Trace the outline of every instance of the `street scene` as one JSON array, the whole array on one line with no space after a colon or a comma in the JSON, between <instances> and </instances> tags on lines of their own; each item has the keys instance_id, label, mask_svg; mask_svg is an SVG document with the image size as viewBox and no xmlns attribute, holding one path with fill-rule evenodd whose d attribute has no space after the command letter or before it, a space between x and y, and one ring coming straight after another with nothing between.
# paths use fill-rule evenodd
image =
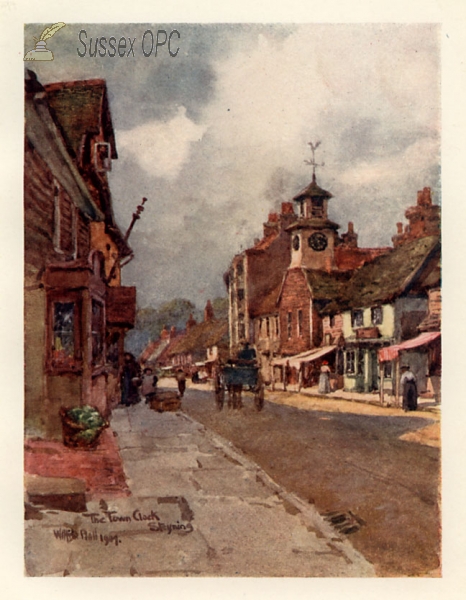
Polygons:
<instances>
[{"instance_id":1,"label":"street scene","mask_svg":"<svg viewBox=\"0 0 466 600\"><path fill-rule=\"evenodd\" d=\"M61 22L25 26L24 269L24 572L27 577L155 577L442 578L441 497L442 318L439 27L433 24L325 25L68 24Z\"/></svg>"}]
</instances>

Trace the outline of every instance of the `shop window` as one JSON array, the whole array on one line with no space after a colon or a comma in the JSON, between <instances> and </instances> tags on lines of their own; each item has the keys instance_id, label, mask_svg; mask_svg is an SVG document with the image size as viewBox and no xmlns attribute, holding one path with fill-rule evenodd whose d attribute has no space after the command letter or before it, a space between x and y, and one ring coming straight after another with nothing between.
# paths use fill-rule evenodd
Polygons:
<instances>
[{"instance_id":1,"label":"shop window","mask_svg":"<svg viewBox=\"0 0 466 600\"><path fill-rule=\"evenodd\" d=\"M74 349L75 345L74 334L75 302L55 302L53 310L53 349L54 359L64 361L74 358Z\"/></svg>"},{"instance_id":2,"label":"shop window","mask_svg":"<svg viewBox=\"0 0 466 600\"><path fill-rule=\"evenodd\" d=\"M351 314L352 322L352 326L353 328L362 327L363 325L363 310L359 309L355 310L353 310Z\"/></svg>"},{"instance_id":3,"label":"shop window","mask_svg":"<svg viewBox=\"0 0 466 600\"><path fill-rule=\"evenodd\" d=\"M92 300L92 326L91 330L92 344L92 365L95 366L103 364L104 339L104 322L103 305L99 302L95 300Z\"/></svg>"},{"instance_id":4,"label":"shop window","mask_svg":"<svg viewBox=\"0 0 466 600\"><path fill-rule=\"evenodd\" d=\"M346 354L346 373L349 374L354 374L355 372L355 352L353 351L347 351Z\"/></svg>"},{"instance_id":5,"label":"shop window","mask_svg":"<svg viewBox=\"0 0 466 600\"><path fill-rule=\"evenodd\" d=\"M389 378L393 377L392 376L392 362L390 361L384 363L384 377Z\"/></svg>"},{"instance_id":6,"label":"shop window","mask_svg":"<svg viewBox=\"0 0 466 600\"><path fill-rule=\"evenodd\" d=\"M373 325L378 325L382 324L383 320L383 312L382 307L378 306L376 307L372 307L371 310L371 321Z\"/></svg>"}]
</instances>

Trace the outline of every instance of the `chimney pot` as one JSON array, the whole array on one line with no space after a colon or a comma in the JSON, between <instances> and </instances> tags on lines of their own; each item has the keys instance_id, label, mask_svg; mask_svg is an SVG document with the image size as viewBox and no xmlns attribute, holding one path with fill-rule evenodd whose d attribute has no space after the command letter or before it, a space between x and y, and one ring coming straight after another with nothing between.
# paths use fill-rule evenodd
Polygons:
<instances>
[{"instance_id":1,"label":"chimney pot","mask_svg":"<svg viewBox=\"0 0 466 600\"><path fill-rule=\"evenodd\" d=\"M401 222L397 222L396 227L397 225L397 232L398 234L402 234L403 232L403 224Z\"/></svg>"}]
</instances>

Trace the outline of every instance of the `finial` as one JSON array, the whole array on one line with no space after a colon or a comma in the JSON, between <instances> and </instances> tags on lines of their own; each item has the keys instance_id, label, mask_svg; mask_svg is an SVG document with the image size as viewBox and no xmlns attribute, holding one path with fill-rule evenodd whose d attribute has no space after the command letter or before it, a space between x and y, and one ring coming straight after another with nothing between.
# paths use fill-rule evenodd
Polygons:
<instances>
[{"instance_id":1,"label":"finial","mask_svg":"<svg viewBox=\"0 0 466 600\"><path fill-rule=\"evenodd\" d=\"M311 148L312 155L312 159L310 160L304 160L305 163L311 166L312 166L313 170L312 176L312 180L315 184L316 181L316 177L315 172L316 167L322 167L326 165L323 161L321 164L317 164L315 160L315 150L320 146L321 142L322 141L318 141L314 144L313 142L309 142L308 144Z\"/></svg>"}]
</instances>

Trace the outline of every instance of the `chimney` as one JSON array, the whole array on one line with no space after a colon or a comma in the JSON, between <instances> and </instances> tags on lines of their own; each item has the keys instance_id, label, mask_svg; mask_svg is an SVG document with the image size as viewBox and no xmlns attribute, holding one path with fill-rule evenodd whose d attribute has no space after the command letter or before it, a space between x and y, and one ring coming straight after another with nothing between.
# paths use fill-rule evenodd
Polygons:
<instances>
[{"instance_id":1,"label":"chimney","mask_svg":"<svg viewBox=\"0 0 466 600\"><path fill-rule=\"evenodd\" d=\"M417 202L418 206L429 206L432 204L431 193L431 188L429 187L424 187L422 191L418 191L418 193Z\"/></svg>"},{"instance_id":2,"label":"chimney","mask_svg":"<svg viewBox=\"0 0 466 600\"><path fill-rule=\"evenodd\" d=\"M399 222L396 223L397 229L397 234L400 235L403 233L403 223Z\"/></svg>"},{"instance_id":3,"label":"chimney","mask_svg":"<svg viewBox=\"0 0 466 600\"><path fill-rule=\"evenodd\" d=\"M189 332L192 328L194 326L198 323L196 321L193 317L192 313L191 313L187 322L186 323L186 332Z\"/></svg>"},{"instance_id":4,"label":"chimney","mask_svg":"<svg viewBox=\"0 0 466 600\"><path fill-rule=\"evenodd\" d=\"M354 226L353 222L349 221L351 222L348 222L348 233L352 234L353 232L354 234Z\"/></svg>"},{"instance_id":5,"label":"chimney","mask_svg":"<svg viewBox=\"0 0 466 600\"><path fill-rule=\"evenodd\" d=\"M170 334L168 330L166 325L165 324L161 332L160 337L163 340L165 340L169 338L170 336Z\"/></svg>"},{"instance_id":6,"label":"chimney","mask_svg":"<svg viewBox=\"0 0 466 600\"><path fill-rule=\"evenodd\" d=\"M292 202L282 202L281 207L281 214L283 215L287 215L294 214L294 210Z\"/></svg>"},{"instance_id":7,"label":"chimney","mask_svg":"<svg viewBox=\"0 0 466 600\"><path fill-rule=\"evenodd\" d=\"M205 307L204 312L204 321L207 322L212 321L214 318L214 313L212 305L210 300L208 300Z\"/></svg>"}]
</instances>

